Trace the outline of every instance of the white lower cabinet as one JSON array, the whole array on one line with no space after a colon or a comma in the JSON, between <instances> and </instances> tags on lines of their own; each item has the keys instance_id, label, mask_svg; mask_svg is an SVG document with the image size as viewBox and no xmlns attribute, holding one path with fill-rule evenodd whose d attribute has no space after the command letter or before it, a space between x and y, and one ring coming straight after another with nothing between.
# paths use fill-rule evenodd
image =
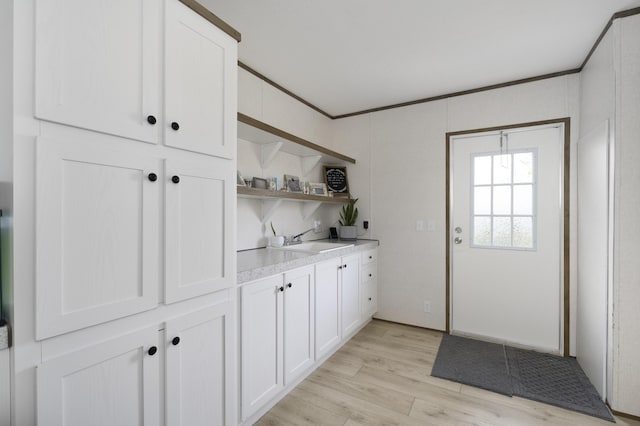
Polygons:
<instances>
[{"instance_id":1,"label":"white lower cabinet","mask_svg":"<svg viewBox=\"0 0 640 426\"><path fill-rule=\"evenodd\" d=\"M340 275L341 258L336 258L316 264L315 269L315 335L316 359L320 359L338 346L341 340L340 303L341 296Z\"/></svg>"},{"instance_id":2,"label":"white lower cabinet","mask_svg":"<svg viewBox=\"0 0 640 426\"><path fill-rule=\"evenodd\" d=\"M142 425L155 426L161 424L161 412L165 409L167 425L222 425L235 423L233 364L235 357L233 335L232 302L226 302L189 313L169 320L165 324L165 332L161 332L162 325L141 329L46 361L37 367L38 425L68 426L105 425ZM163 396L160 376L164 366L166 377L166 388Z\"/></svg>"},{"instance_id":3,"label":"white lower cabinet","mask_svg":"<svg viewBox=\"0 0 640 426\"><path fill-rule=\"evenodd\" d=\"M377 250L373 249L330 259L245 284L240 288L241 360L241 424L251 424L300 380L334 352L364 324L377 309L376 266L375 261Z\"/></svg>"},{"instance_id":4,"label":"white lower cabinet","mask_svg":"<svg viewBox=\"0 0 640 426\"><path fill-rule=\"evenodd\" d=\"M314 345L314 267L308 266L246 285L241 289L242 377L242 418L246 419L314 364L315 360Z\"/></svg>"},{"instance_id":5,"label":"white lower cabinet","mask_svg":"<svg viewBox=\"0 0 640 426\"><path fill-rule=\"evenodd\" d=\"M39 425L63 426L112 425L143 425L154 426L160 423L160 400L159 387L160 357L157 353L160 339L157 327L151 327L121 336L113 339L45 362L37 367L37 416Z\"/></svg>"},{"instance_id":6,"label":"white lower cabinet","mask_svg":"<svg viewBox=\"0 0 640 426\"><path fill-rule=\"evenodd\" d=\"M377 292L377 249L364 252L361 256L360 279L361 313L364 321L365 320L377 312L378 303Z\"/></svg>"},{"instance_id":7,"label":"white lower cabinet","mask_svg":"<svg viewBox=\"0 0 640 426\"><path fill-rule=\"evenodd\" d=\"M340 267L341 289L341 328L342 336L345 337L358 328L361 323L359 288L359 276L360 254L356 253L351 255L342 257Z\"/></svg>"},{"instance_id":8,"label":"white lower cabinet","mask_svg":"<svg viewBox=\"0 0 640 426\"><path fill-rule=\"evenodd\" d=\"M283 276L279 275L245 285L241 290L241 402L243 419L248 417L273 397L284 387L282 334L283 324L282 293L284 289Z\"/></svg>"},{"instance_id":9,"label":"white lower cabinet","mask_svg":"<svg viewBox=\"0 0 640 426\"><path fill-rule=\"evenodd\" d=\"M219 305L211 306L177 318L167 321L165 330L166 342L166 424L172 426L227 425L235 424L236 416L235 394L236 390L232 372L236 369L231 364L236 357L234 340L233 315L230 303L224 303Z\"/></svg>"}]
</instances>

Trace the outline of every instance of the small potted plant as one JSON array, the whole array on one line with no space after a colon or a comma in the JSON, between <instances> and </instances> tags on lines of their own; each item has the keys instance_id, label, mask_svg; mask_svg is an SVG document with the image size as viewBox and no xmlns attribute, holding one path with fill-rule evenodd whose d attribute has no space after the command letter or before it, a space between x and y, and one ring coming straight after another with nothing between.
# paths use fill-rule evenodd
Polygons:
<instances>
[{"instance_id":1,"label":"small potted plant","mask_svg":"<svg viewBox=\"0 0 640 426\"><path fill-rule=\"evenodd\" d=\"M340 229L339 233L340 239L345 240L357 240L357 228L356 223L358 216L358 210L355 205L358 199L353 199L349 198L348 203L342 206L340 213Z\"/></svg>"}]
</instances>

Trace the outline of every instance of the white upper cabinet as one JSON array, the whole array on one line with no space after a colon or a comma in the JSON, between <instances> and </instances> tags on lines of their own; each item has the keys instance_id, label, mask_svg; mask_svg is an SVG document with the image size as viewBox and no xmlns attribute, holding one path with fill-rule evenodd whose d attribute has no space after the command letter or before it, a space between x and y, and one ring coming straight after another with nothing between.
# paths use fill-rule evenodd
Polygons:
<instances>
[{"instance_id":1,"label":"white upper cabinet","mask_svg":"<svg viewBox=\"0 0 640 426\"><path fill-rule=\"evenodd\" d=\"M115 146L94 141L59 141L39 139L37 143L36 166L36 290L37 318L36 334L39 339L107 321L155 307L158 299L158 245L161 180L161 161L152 157L139 157Z\"/></svg>"},{"instance_id":2,"label":"white upper cabinet","mask_svg":"<svg viewBox=\"0 0 640 426\"><path fill-rule=\"evenodd\" d=\"M160 59L162 2L154 0L36 0L35 79L35 114L37 118L157 144L162 126L149 124L147 117L152 116L160 120Z\"/></svg>"},{"instance_id":3,"label":"white upper cabinet","mask_svg":"<svg viewBox=\"0 0 640 426\"><path fill-rule=\"evenodd\" d=\"M225 158L236 158L237 87L237 41L177 0L166 0L166 12L163 16L163 0L36 0L35 85L35 116L40 119L156 144L163 137L167 146ZM164 38L164 83L161 79L163 41Z\"/></svg>"},{"instance_id":4,"label":"white upper cabinet","mask_svg":"<svg viewBox=\"0 0 640 426\"><path fill-rule=\"evenodd\" d=\"M173 147L226 158L234 158L236 154L237 86L237 45L236 41L182 4L175 0L167 3L165 68L166 76L166 121L165 126L166 144Z\"/></svg>"},{"instance_id":5,"label":"white upper cabinet","mask_svg":"<svg viewBox=\"0 0 640 426\"><path fill-rule=\"evenodd\" d=\"M169 303L205 294L232 286L235 281L235 247L234 243L235 217L235 178L233 162L212 158L202 158L188 161L166 160L166 224L165 239L166 249L165 266L166 276L165 301Z\"/></svg>"}]
</instances>

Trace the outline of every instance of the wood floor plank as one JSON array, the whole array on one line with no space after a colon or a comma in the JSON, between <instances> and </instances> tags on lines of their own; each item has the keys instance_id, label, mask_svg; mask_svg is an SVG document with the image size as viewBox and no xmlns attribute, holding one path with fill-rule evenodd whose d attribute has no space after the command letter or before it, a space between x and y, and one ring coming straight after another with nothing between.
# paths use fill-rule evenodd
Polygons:
<instances>
[{"instance_id":1,"label":"wood floor plank","mask_svg":"<svg viewBox=\"0 0 640 426\"><path fill-rule=\"evenodd\" d=\"M360 399L365 400L398 413L408 415L410 411L415 398L404 393L394 391L387 388L382 388L368 383L350 379L334 374L325 370L319 369L314 372L308 379L310 381L334 390L339 391Z\"/></svg>"},{"instance_id":2,"label":"wood floor plank","mask_svg":"<svg viewBox=\"0 0 640 426\"><path fill-rule=\"evenodd\" d=\"M310 426L314 425L341 426L349 419L349 416L340 415L324 408L320 407L305 399L300 398L293 395L289 395L268 412L280 420L285 419L289 423L301 426L309 425Z\"/></svg>"},{"instance_id":3,"label":"wood floor plank","mask_svg":"<svg viewBox=\"0 0 640 426\"><path fill-rule=\"evenodd\" d=\"M599 426L612 425L606 421L549 405L516 397L510 397L434 377L430 373L441 339L440 333L411 326L375 320L370 323L256 423L262 426L275 425L333 424L346 426L373 425L490 425ZM640 426L640 422L616 416L617 424L623 426Z\"/></svg>"},{"instance_id":4,"label":"wood floor plank","mask_svg":"<svg viewBox=\"0 0 640 426\"><path fill-rule=\"evenodd\" d=\"M420 426L424 426L423 423L406 415L377 404L376 402L363 399L341 391L333 387L328 387L308 379L299 384L298 388L307 392L313 399L315 404L334 405L336 412L348 412L350 415L350 419L358 424L368 424Z\"/></svg>"}]
</instances>

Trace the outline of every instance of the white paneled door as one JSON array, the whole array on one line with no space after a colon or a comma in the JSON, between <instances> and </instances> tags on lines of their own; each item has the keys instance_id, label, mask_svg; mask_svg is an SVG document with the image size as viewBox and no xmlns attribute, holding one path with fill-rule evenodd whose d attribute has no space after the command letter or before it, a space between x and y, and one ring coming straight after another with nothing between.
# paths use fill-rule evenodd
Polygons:
<instances>
[{"instance_id":1,"label":"white paneled door","mask_svg":"<svg viewBox=\"0 0 640 426\"><path fill-rule=\"evenodd\" d=\"M102 0L35 0L35 116L41 119L157 144L161 126L154 126L149 120L149 116L160 118L160 54L162 2L153 0L122 0L106 2Z\"/></svg>"},{"instance_id":2,"label":"white paneled door","mask_svg":"<svg viewBox=\"0 0 640 426\"><path fill-rule=\"evenodd\" d=\"M234 168L234 163L213 158L186 161L166 160L165 186L166 190L166 277L165 302L170 303L227 288L234 284L234 258L235 248L232 243L234 236L227 230L235 228L234 204L235 200L234 183L229 178L234 176L230 169Z\"/></svg>"},{"instance_id":3,"label":"white paneled door","mask_svg":"<svg viewBox=\"0 0 640 426\"><path fill-rule=\"evenodd\" d=\"M605 399L607 334L607 315L610 249L609 222L610 201L609 192L610 175L609 160L609 122L605 122L580 140L577 147L578 191L578 278L576 340L576 357L581 366L600 395Z\"/></svg>"},{"instance_id":4,"label":"white paneled door","mask_svg":"<svg viewBox=\"0 0 640 426\"><path fill-rule=\"evenodd\" d=\"M458 334L476 336L556 353L562 351L561 314L562 290L561 268L562 240L563 127L559 123L549 126L455 136L450 139L452 192L451 197L451 332Z\"/></svg>"}]
</instances>

